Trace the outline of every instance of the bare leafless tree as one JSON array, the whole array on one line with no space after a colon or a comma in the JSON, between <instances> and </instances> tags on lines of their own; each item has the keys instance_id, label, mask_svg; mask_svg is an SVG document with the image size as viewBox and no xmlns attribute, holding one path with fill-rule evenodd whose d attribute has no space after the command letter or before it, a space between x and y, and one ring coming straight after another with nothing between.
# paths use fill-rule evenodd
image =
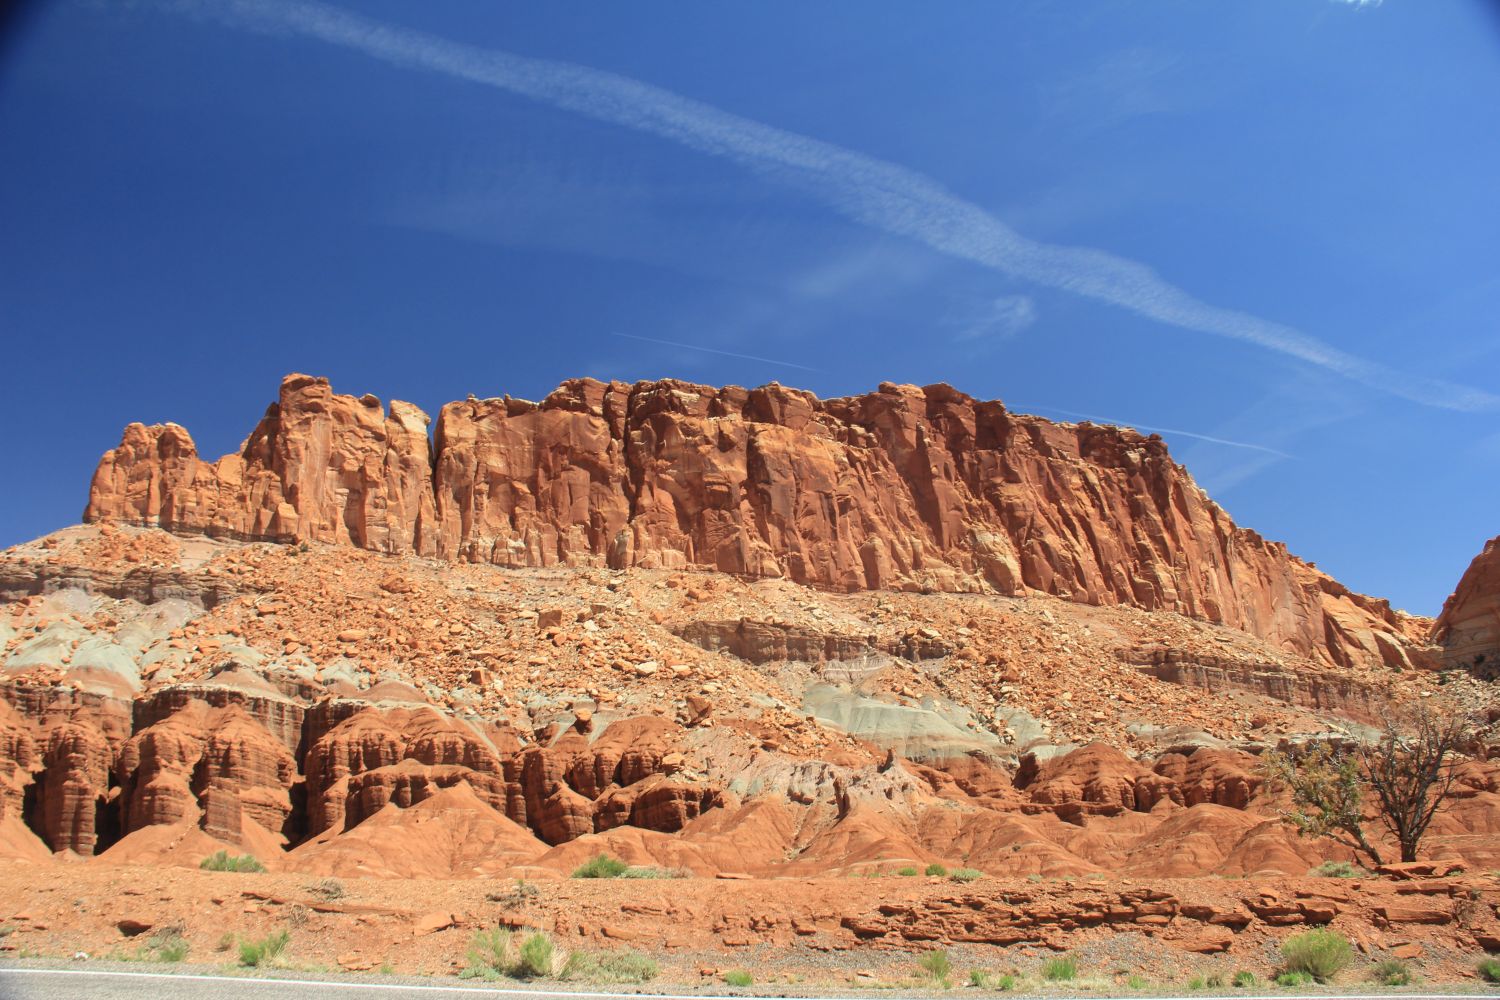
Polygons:
<instances>
[{"instance_id":1,"label":"bare leafless tree","mask_svg":"<svg viewBox=\"0 0 1500 1000\"><path fill-rule=\"evenodd\" d=\"M1307 836L1326 836L1366 856L1376 866L1384 863L1381 853L1364 832L1365 790L1374 791L1380 820L1399 845L1401 862L1416 861L1419 846L1435 815L1452 790L1466 748L1478 740L1484 728L1477 719L1445 701L1435 700L1383 711L1379 735L1371 741L1334 744L1323 740L1298 753L1271 752L1264 761L1270 783L1290 790L1293 805L1283 813L1283 819Z\"/></svg>"},{"instance_id":2,"label":"bare leafless tree","mask_svg":"<svg viewBox=\"0 0 1500 1000\"><path fill-rule=\"evenodd\" d=\"M1380 740L1360 747L1363 769L1380 802L1379 818L1398 842L1402 862L1416 861L1418 846L1441 805L1451 792L1465 748L1471 746L1479 733L1478 721L1444 702L1419 701L1414 709L1390 711L1384 715Z\"/></svg>"}]
</instances>

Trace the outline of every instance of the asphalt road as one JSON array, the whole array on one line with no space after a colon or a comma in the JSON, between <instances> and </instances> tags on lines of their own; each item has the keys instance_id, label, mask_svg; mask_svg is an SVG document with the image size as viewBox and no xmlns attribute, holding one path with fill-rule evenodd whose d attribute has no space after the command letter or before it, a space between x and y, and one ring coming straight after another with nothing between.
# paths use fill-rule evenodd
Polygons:
<instances>
[{"instance_id":1,"label":"asphalt road","mask_svg":"<svg viewBox=\"0 0 1500 1000\"><path fill-rule=\"evenodd\" d=\"M718 998L711 994L619 993L532 989L471 984L364 982L354 979L308 979L135 971L0 967L0 998L7 1000L267 1000L284 997L293 1000L475 1000L486 997L519 1000L744 1000L749 994ZM1194 1000L1393 1000L1468 1000L1487 991L1478 990L1466 993L1389 992L1378 994L1344 994L1333 992L1304 995L1213 997L1195 995ZM1182 1000L1133 995L1120 1000ZM814 1000L838 1000L831 995L813 994ZM1093 994L1089 1000L1115 1000L1104 994ZM904 994L885 991L880 996L890 999Z\"/></svg>"}]
</instances>

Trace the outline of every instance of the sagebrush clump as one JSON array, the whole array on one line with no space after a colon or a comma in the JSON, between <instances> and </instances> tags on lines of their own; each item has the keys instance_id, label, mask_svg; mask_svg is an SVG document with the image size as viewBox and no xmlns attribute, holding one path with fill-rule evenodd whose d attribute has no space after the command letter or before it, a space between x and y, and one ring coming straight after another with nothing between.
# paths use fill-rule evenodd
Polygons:
<instances>
[{"instance_id":1,"label":"sagebrush clump","mask_svg":"<svg viewBox=\"0 0 1500 1000\"><path fill-rule=\"evenodd\" d=\"M573 871L571 877L582 879L615 878L622 877L630 867L623 861L601 853L578 867Z\"/></svg>"},{"instance_id":2,"label":"sagebrush clump","mask_svg":"<svg viewBox=\"0 0 1500 1000\"><path fill-rule=\"evenodd\" d=\"M1292 973L1304 973L1319 982L1326 982L1349 964L1352 956L1352 950L1349 941L1341 935L1325 928L1318 928L1291 936L1282 945L1281 950L1285 971Z\"/></svg>"},{"instance_id":3,"label":"sagebrush clump","mask_svg":"<svg viewBox=\"0 0 1500 1000\"><path fill-rule=\"evenodd\" d=\"M1398 959L1387 959L1376 963L1372 968L1371 973L1372 980L1382 985L1389 986L1402 986L1411 984L1412 976L1408 966L1405 962Z\"/></svg>"},{"instance_id":4,"label":"sagebrush clump","mask_svg":"<svg viewBox=\"0 0 1500 1000\"><path fill-rule=\"evenodd\" d=\"M1044 980L1053 982L1070 981L1077 977L1077 967L1075 959L1070 956L1060 956L1046 960L1041 967L1041 975Z\"/></svg>"},{"instance_id":5,"label":"sagebrush clump","mask_svg":"<svg viewBox=\"0 0 1500 1000\"><path fill-rule=\"evenodd\" d=\"M244 940L239 943L239 964L248 967L262 967L276 963L288 945L291 933L283 929L258 940Z\"/></svg>"},{"instance_id":6,"label":"sagebrush clump","mask_svg":"<svg viewBox=\"0 0 1500 1000\"><path fill-rule=\"evenodd\" d=\"M212 871L242 872L261 873L267 869L254 857L248 854L236 856L231 855L225 850L221 850L203 859L200 865L200 869Z\"/></svg>"},{"instance_id":7,"label":"sagebrush clump","mask_svg":"<svg viewBox=\"0 0 1500 1000\"><path fill-rule=\"evenodd\" d=\"M655 978L659 970L657 963L645 955L632 951L616 951L598 952L581 950L570 953L558 977L567 980L582 980L599 984L643 983Z\"/></svg>"},{"instance_id":8,"label":"sagebrush clump","mask_svg":"<svg viewBox=\"0 0 1500 1000\"><path fill-rule=\"evenodd\" d=\"M942 950L933 950L925 953L920 957L918 963L925 975L936 981L946 984L950 977L952 970L951 964L946 952Z\"/></svg>"},{"instance_id":9,"label":"sagebrush clump","mask_svg":"<svg viewBox=\"0 0 1500 1000\"><path fill-rule=\"evenodd\" d=\"M558 956L554 943L548 935L539 932L528 935L517 947L511 933L502 927L476 932L466 953L466 965L459 973L461 978L476 978L490 980L506 977L524 979L550 977L558 970Z\"/></svg>"}]
</instances>

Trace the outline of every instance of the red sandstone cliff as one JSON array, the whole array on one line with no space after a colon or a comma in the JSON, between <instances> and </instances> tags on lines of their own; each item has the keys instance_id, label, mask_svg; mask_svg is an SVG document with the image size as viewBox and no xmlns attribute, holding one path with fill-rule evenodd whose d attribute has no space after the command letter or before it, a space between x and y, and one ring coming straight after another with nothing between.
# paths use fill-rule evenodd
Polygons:
<instances>
[{"instance_id":1,"label":"red sandstone cliff","mask_svg":"<svg viewBox=\"0 0 1500 1000\"><path fill-rule=\"evenodd\" d=\"M1490 540L1470 564L1452 595L1446 601L1433 629L1433 640L1443 647L1443 660L1449 664L1474 668L1493 677L1500 668L1500 536Z\"/></svg>"},{"instance_id":2,"label":"red sandstone cliff","mask_svg":"<svg viewBox=\"0 0 1500 1000\"><path fill-rule=\"evenodd\" d=\"M181 426L132 424L96 470L84 519L159 526L175 532L278 541L310 540L510 566L698 567L832 588L1044 593L1083 603L1172 611L1236 627L1297 653L1340 664L1421 662L1424 624L1346 588L1230 519L1169 456L1161 438L1109 426L1058 424L970 398L948 386L883 385L874 394L826 400L778 385L719 389L670 380L633 384L569 380L541 402L472 398L443 406L429 447L426 415L410 404L334 394L326 379L292 374L239 453L204 463Z\"/></svg>"}]
</instances>

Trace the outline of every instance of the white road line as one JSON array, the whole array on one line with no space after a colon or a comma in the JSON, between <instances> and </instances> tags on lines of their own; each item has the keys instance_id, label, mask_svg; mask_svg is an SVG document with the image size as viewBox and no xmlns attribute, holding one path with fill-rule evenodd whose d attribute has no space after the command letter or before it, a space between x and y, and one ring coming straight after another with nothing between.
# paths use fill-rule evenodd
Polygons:
<instances>
[{"instance_id":1,"label":"white road line","mask_svg":"<svg viewBox=\"0 0 1500 1000\"><path fill-rule=\"evenodd\" d=\"M722 995L696 994L615 993L486 987L411 985L195 974L176 974L76 969L28 969L0 967L0 975L34 975L81 976L212 982L375 990L398 990L500 995L587 998L594 1000L746 1000L756 994ZM1287 994L1263 995L1194 995L1193 1000L1470 1000L1485 993L1395 993L1373 994L1327 993L1303 995ZM1183 997L1153 997L1132 995L1128 1000L1183 1000ZM815 1000L866 1000L862 998L819 995ZM1108 1000L1107 994L1099 994L1096 1000ZM776 997L788 997L792 994L778 993Z\"/></svg>"}]
</instances>

